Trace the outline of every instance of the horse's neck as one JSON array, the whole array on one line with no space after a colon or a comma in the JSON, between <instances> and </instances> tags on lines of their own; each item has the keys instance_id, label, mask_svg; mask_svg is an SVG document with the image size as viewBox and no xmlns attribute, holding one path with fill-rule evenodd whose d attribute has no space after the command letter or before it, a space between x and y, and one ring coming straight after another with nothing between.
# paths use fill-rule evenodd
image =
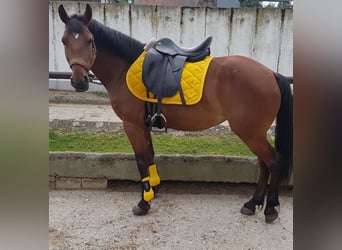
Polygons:
<instances>
[{"instance_id":1,"label":"horse's neck","mask_svg":"<svg viewBox=\"0 0 342 250\"><path fill-rule=\"evenodd\" d=\"M109 53L106 53L106 51L99 49L97 52L96 58L93 65L92 70L95 75L107 89L113 87L117 87L122 84L125 83L125 79L127 71L130 65L125 61L119 57L115 57Z\"/></svg>"}]
</instances>

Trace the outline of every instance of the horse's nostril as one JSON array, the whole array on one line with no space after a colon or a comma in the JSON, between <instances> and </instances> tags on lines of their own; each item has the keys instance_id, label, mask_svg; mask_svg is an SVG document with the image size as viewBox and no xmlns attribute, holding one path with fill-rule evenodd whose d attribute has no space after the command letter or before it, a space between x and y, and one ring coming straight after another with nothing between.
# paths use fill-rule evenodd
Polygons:
<instances>
[{"instance_id":1,"label":"horse's nostril","mask_svg":"<svg viewBox=\"0 0 342 250\"><path fill-rule=\"evenodd\" d=\"M88 75L85 75L84 78L84 82L88 83L89 82L89 78Z\"/></svg>"}]
</instances>

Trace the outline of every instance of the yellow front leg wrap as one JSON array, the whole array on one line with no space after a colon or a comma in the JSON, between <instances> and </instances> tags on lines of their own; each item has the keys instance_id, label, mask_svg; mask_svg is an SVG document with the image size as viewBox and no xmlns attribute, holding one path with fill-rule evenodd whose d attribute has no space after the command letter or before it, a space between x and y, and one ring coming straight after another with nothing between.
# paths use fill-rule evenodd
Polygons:
<instances>
[{"instance_id":1,"label":"yellow front leg wrap","mask_svg":"<svg viewBox=\"0 0 342 250\"><path fill-rule=\"evenodd\" d=\"M150 177L146 177L142 179L143 187L143 200L145 200L147 202L153 199L154 197L154 192L151 185L150 184Z\"/></svg>"},{"instance_id":2,"label":"yellow front leg wrap","mask_svg":"<svg viewBox=\"0 0 342 250\"><path fill-rule=\"evenodd\" d=\"M156 164L154 164L149 166L150 180L150 184L153 188L154 187L160 184L160 178L157 171Z\"/></svg>"}]
</instances>

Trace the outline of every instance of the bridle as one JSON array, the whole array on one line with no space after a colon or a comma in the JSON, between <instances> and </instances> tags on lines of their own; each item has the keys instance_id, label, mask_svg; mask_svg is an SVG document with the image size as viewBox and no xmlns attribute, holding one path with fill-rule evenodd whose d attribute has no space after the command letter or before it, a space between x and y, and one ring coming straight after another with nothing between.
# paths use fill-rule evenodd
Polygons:
<instances>
[{"instance_id":1,"label":"bridle","mask_svg":"<svg viewBox=\"0 0 342 250\"><path fill-rule=\"evenodd\" d=\"M96 52L97 52L94 39L92 33L91 33L88 31L87 31L91 36L91 48L90 46L91 51L91 55L88 61L86 61L82 58L77 58L79 57L74 58L69 61L69 65L72 70L72 65L79 65L83 67L87 72L89 72L95 60L96 56Z\"/></svg>"}]
</instances>

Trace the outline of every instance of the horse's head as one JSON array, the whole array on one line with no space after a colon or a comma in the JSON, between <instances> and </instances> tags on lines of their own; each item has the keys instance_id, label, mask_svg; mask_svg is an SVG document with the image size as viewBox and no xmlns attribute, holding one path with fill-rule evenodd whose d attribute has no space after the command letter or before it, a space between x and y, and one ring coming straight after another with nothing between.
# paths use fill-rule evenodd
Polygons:
<instances>
[{"instance_id":1,"label":"horse's head","mask_svg":"<svg viewBox=\"0 0 342 250\"><path fill-rule=\"evenodd\" d=\"M68 62L72 71L71 81L71 85L75 88L76 91L87 91L89 87L89 82L88 73L92 66L95 60L96 54L96 49L94 39L92 33L89 31L88 26L92 16L92 12L91 7L87 4L85 12L83 15L74 15L70 17L66 12L62 4L58 9L59 15L61 19L65 24L65 30L62 39L64 45L65 51L65 55Z\"/></svg>"}]
</instances>

